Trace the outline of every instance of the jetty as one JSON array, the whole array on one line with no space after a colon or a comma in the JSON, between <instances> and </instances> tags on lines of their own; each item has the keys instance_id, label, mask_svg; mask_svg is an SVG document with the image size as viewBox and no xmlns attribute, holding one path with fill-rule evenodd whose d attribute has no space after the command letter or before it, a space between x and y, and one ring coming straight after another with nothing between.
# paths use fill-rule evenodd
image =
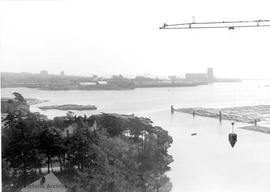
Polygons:
<instances>
[{"instance_id":1,"label":"jetty","mask_svg":"<svg viewBox=\"0 0 270 192\"><path fill-rule=\"evenodd\" d=\"M222 117L222 119L235 121L247 123L251 123L258 122L266 120L270 120L270 105L258 105L256 106L244 106L240 107L220 108L205 108L201 107L187 108L179 108L174 110L177 112L181 112L185 113L194 114L194 113L199 116L218 118Z\"/></svg>"},{"instance_id":2,"label":"jetty","mask_svg":"<svg viewBox=\"0 0 270 192\"><path fill-rule=\"evenodd\" d=\"M174 109L175 112L181 112L190 114L194 115L195 114L199 116L208 117L219 119L220 123L223 119L226 120L247 123L253 125L242 127L238 127L242 129L256 131L264 133L270 134L270 127L266 127L257 125L258 122L262 122L269 121L270 119L270 105L258 105L256 106L244 106L240 107L220 108L205 108L201 107L187 108L182 108Z\"/></svg>"},{"instance_id":3,"label":"jetty","mask_svg":"<svg viewBox=\"0 0 270 192\"><path fill-rule=\"evenodd\" d=\"M253 125L249 126L240 127L238 128L243 129L253 131L261 132L266 134L270 134L270 128L269 127L259 126L254 126Z\"/></svg>"}]
</instances>

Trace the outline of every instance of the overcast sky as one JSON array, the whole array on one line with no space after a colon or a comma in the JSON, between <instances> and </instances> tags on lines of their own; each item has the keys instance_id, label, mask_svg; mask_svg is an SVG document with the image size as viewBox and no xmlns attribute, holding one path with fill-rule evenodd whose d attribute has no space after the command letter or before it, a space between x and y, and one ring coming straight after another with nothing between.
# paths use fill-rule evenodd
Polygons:
<instances>
[{"instance_id":1,"label":"overcast sky","mask_svg":"<svg viewBox=\"0 0 270 192\"><path fill-rule=\"evenodd\" d=\"M124 0L34 0L30 1L22 0L0 0L0 38L1 42L0 53L1 71L8 72L28 72L37 73L41 70L47 70L51 73L59 73L63 69L66 74L81 75L89 75L93 74L102 75L120 74L127 75L152 75L163 76L172 75L183 76L187 72L205 72L207 67L213 67L216 76L223 77L258 78L269 78L270 66L270 28L254 28L230 30L224 29L198 30L158 30L164 22L168 23L191 22L194 15L197 22L202 21L245 20L270 19L269 5L268 1L256 0L251 1L243 0L196 0L136 0L132 1Z\"/></svg>"}]
</instances>

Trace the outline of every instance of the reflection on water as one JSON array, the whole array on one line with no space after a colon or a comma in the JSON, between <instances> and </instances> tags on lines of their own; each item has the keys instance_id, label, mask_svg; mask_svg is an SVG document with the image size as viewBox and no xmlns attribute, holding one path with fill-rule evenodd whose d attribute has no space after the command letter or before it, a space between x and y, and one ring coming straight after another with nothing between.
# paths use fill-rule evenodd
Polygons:
<instances>
[{"instance_id":1,"label":"reflection on water","mask_svg":"<svg viewBox=\"0 0 270 192\"><path fill-rule=\"evenodd\" d=\"M229 121L224 121L220 124L218 119L206 118L197 116L193 119L192 115L175 112L172 116L170 112L170 104L176 107L192 107L196 106L209 107L223 107L264 104L270 104L270 88L263 85L270 83L261 81L248 81L240 83L219 83L197 87L175 88L160 88L140 89L125 91L46 91L22 88L16 89L2 89L2 97L10 96L12 92L16 91L27 97L42 99L49 99L49 103L43 103L37 106L59 104L93 104L98 107L98 111L82 111L77 113L90 115L94 113L104 112L125 113L135 113L135 115L150 117L156 125L159 125L168 130L174 141L170 151L174 158L174 162L171 164L172 170L168 173L173 185L173 192L186 191L227 191L231 192L248 191L270 191L270 155L269 151L270 147L270 135L238 129L234 130L238 135L238 141L233 149L228 140L228 135L231 131L231 125ZM55 110L41 111L50 117L58 115L64 115L65 112ZM32 106L32 111L40 111L36 106ZM244 125L240 123L236 123L236 127ZM198 133L192 137L191 133Z\"/></svg>"}]
</instances>

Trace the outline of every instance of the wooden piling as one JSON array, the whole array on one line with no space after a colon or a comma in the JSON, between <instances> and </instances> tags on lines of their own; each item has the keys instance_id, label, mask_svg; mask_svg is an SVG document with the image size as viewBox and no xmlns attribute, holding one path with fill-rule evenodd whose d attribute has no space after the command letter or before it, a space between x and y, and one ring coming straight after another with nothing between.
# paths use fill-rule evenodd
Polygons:
<instances>
[{"instance_id":1,"label":"wooden piling","mask_svg":"<svg viewBox=\"0 0 270 192\"><path fill-rule=\"evenodd\" d=\"M174 112L174 108L172 104L171 106L171 114L175 113Z\"/></svg>"}]
</instances>

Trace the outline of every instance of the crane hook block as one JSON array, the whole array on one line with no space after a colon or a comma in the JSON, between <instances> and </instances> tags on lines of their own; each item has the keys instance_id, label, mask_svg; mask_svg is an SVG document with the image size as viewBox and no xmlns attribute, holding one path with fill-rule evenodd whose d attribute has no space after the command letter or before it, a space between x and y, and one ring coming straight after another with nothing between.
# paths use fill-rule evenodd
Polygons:
<instances>
[{"instance_id":1,"label":"crane hook block","mask_svg":"<svg viewBox=\"0 0 270 192\"><path fill-rule=\"evenodd\" d=\"M229 141L232 147L234 147L234 146L237 141L237 134L233 133L230 133L229 136Z\"/></svg>"}]
</instances>

